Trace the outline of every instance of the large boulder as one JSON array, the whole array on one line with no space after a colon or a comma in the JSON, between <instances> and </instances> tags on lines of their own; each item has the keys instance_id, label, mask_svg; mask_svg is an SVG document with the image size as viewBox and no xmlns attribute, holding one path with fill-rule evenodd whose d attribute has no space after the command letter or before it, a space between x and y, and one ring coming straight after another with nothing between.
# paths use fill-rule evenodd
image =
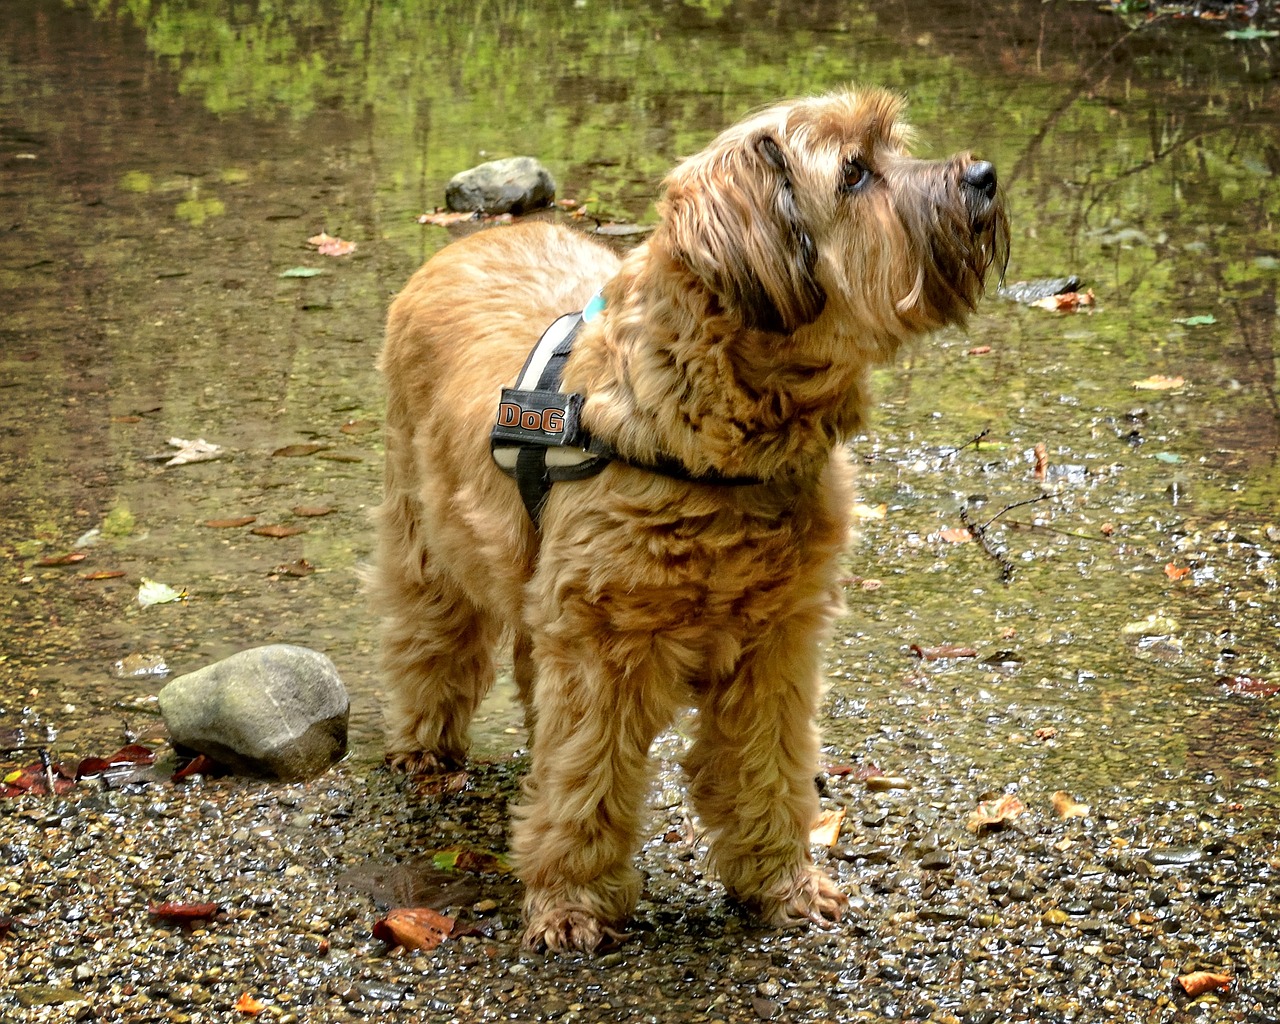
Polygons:
<instances>
[{"instance_id":1,"label":"large boulder","mask_svg":"<svg viewBox=\"0 0 1280 1024\"><path fill-rule=\"evenodd\" d=\"M321 774L346 753L349 697L332 661L323 654L298 646L279 644L246 650L169 682L158 694L160 709L175 745L198 751L237 773L291 781L306 779Z\"/></svg>"},{"instance_id":2,"label":"large boulder","mask_svg":"<svg viewBox=\"0 0 1280 1024\"><path fill-rule=\"evenodd\" d=\"M446 191L446 205L452 211L478 211L486 214L519 213L548 206L554 201L556 185L549 171L535 158L521 156L488 162L459 173L449 181Z\"/></svg>"}]
</instances>

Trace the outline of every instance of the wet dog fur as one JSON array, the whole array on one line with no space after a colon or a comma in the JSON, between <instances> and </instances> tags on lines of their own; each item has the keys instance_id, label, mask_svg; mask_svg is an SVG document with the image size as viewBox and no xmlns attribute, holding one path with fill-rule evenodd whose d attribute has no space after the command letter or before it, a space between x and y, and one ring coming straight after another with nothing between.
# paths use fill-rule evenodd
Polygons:
<instances>
[{"instance_id":1,"label":"wet dog fur","mask_svg":"<svg viewBox=\"0 0 1280 1024\"><path fill-rule=\"evenodd\" d=\"M580 233L540 222L486 230L444 247L415 274L391 307L381 364L388 390L385 498L377 512L377 551L372 593L383 621L381 665L388 696L387 761L407 771L437 771L465 759L469 721L493 681L498 643L513 637L514 674L532 726L532 762L511 843L525 895L527 945L590 951L617 938L637 901L642 880L634 862L643 835L650 744L683 708L697 709L683 772L720 881L769 924L838 921L847 899L809 857L808 836L815 817L822 645L841 606L836 563L845 545L853 493L844 442L862 427L869 406L868 375L909 340L965 319L982 293L986 272L1007 257L1008 229L992 166L965 154L936 162L912 158L901 98L878 89L854 89L774 105L743 120L670 172L655 232L622 260ZM536 529L513 483L490 460L489 437L501 386L510 386L540 332L560 314L582 308L599 288L606 302L603 317L583 327L564 372L564 390L584 394L583 425L631 461L677 460L691 473L758 478L747 487L693 483L617 461L591 479L554 485Z\"/></svg>"}]
</instances>

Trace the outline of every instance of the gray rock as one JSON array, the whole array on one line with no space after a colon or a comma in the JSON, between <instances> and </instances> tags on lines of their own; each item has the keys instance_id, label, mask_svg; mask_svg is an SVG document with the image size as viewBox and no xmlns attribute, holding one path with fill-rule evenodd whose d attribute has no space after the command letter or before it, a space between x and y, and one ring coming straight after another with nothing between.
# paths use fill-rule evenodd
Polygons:
<instances>
[{"instance_id":1,"label":"gray rock","mask_svg":"<svg viewBox=\"0 0 1280 1024\"><path fill-rule=\"evenodd\" d=\"M272 645L241 651L219 662L174 679L158 695L160 709L175 745L199 751L239 774L287 780L309 779L325 771L346 752L349 698L332 662L325 655L297 645Z\"/></svg>"},{"instance_id":2,"label":"gray rock","mask_svg":"<svg viewBox=\"0 0 1280 1024\"><path fill-rule=\"evenodd\" d=\"M457 174L449 182L446 191L446 206L452 211L479 211L487 214L518 213L547 206L554 201L556 185L548 170L536 159L529 157L513 157L485 163Z\"/></svg>"}]
</instances>

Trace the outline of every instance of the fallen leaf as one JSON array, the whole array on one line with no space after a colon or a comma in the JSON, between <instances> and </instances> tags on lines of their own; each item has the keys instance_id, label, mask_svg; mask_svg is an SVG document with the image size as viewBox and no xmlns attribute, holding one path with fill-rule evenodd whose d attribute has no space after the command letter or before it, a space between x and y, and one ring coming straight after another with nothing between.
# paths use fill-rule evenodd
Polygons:
<instances>
[{"instance_id":1,"label":"fallen leaf","mask_svg":"<svg viewBox=\"0 0 1280 1024\"><path fill-rule=\"evenodd\" d=\"M884 519L887 513L887 505L883 503L873 506L860 502L855 502L852 508L854 518L866 520L879 520Z\"/></svg>"},{"instance_id":2,"label":"fallen leaf","mask_svg":"<svg viewBox=\"0 0 1280 1024\"><path fill-rule=\"evenodd\" d=\"M1038 480L1043 480L1046 474L1048 461L1047 456L1047 449L1045 443L1036 443L1034 446L1034 477Z\"/></svg>"},{"instance_id":3,"label":"fallen leaf","mask_svg":"<svg viewBox=\"0 0 1280 1024\"><path fill-rule=\"evenodd\" d=\"M1005 795L996 799L980 802L975 810L971 812L966 827L976 834L985 829L994 830L1002 829L1007 823L1021 814L1025 808L1017 796Z\"/></svg>"},{"instance_id":4,"label":"fallen leaf","mask_svg":"<svg viewBox=\"0 0 1280 1024\"><path fill-rule=\"evenodd\" d=\"M1103 536L1111 537L1114 533L1116 528L1114 524L1110 522L1102 524L1099 529Z\"/></svg>"},{"instance_id":5,"label":"fallen leaf","mask_svg":"<svg viewBox=\"0 0 1280 1024\"><path fill-rule=\"evenodd\" d=\"M1042 741L1052 739L1057 736L1058 732L1056 727L1049 726L1036 729L1033 734L1036 739Z\"/></svg>"},{"instance_id":6,"label":"fallen leaf","mask_svg":"<svg viewBox=\"0 0 1280 1024\"><path fill-rule=\"evenodd\" d=\"M1217 323L1216 317L1210 313L1186 317L1174 317L1172 322L1187 326L1197 326L1212 325Z\"/></svg>"},{"instance_id":7,"label":"fallen leaf","mask_svg":"<svg viewBox=\"0 0 1280 1024\"><path fill-rule=\"evenodd\" d=\"M98 570L79 574L79 578L92 581L120 578L127 574L121 570Z\"/></svg>"},{"instance_id":8,"label":"fallen leaf","mask_svg":"<svg viewBox=\"0 0 1280 1024\"><path fill-rule=\"evenodd\" d=\"M1142 380L1132 382L1133 388L1141 390L1167 390L1181 388L1186 384L1183 376L1170 377L1162 375L1153 375Z\"/></svg>"},{"instance_id":9,"label":"fallen leaf","mask_svg":"<svg viewBox=\"0 0 1280 1024\"><path fill-rule=\"evenodd\" d=\"M330 447L322 443L297 443L278 448L272 452L272 457L302 457L311 455Z\"/></svg>"},{"instance_id":10,"label":"fallen leaf","mask_svg":"<svg viewBox=\"0 0 1280 1024\"><path fill-rule=\"evenodd\" d=\"M1054 792L1051 799L1053 808L1060 818L1065 819L1080 817L1088 817L1090 810L1090 806L1078 802L1066 791L1060 790Z\"/></svg>"},{"instance_id":11,"label":"fallen leaf","mask_svg":"<svg viewBox=\"0 0 1280 1024\"><path fill-rule=\"evenodd\" d=\"M436 211L432 213L424 213L417 218L418 223L446 227L465 222L479 220L479 211L462 212L442 211Z\"/></svg>"},{"instance_id":12,"label":"fallen leaf","mask_svg":"<svg viewBox=\"0 0 1280 1024\"><path fill-rule=\"evenodd\" d=\"M341 425L339 429L345 434L354 435L369 433L374 432L380 429L380 422L372 420L349 420Z\"/></svg>"},{"instance_id":13,"label":"fallen leaf","mask_svg":"<svg viewBox=\"0 0 1280 1024\"><path fill-rule=\"evenodd\" d=\"M249 993L245 992L240 995L234 1004L234 1009L244 1014L254 1016L258 1015L266 1008L266 1004L258 1000Z\"/></svg>"},{"instance_id":14,"label":"fallen leaf","mask_svg":"<svg viewBox=\"0 0 1280 1024\"><path fill-rule=\"evenodd\" d=\"M319 517L327 515L333 512L332 507L326 506L304 506L300 505L292 508L292 514L302 517Z\"/></svg>"},{"instance_id":15,"label":"fallen leaf","mask_svg":"<svg viewBox=\"0 0 1280 1024\"><path fill-rule=\"evenodd\" d=\"M286 269L277 276L284 278L308 278L321 275L327 272L322 269L304 266L299 266Z\"/></svg>"},{"instance_id":16,"label":"fallen leaf","mask_svg":"<svg viewBox=\"0 0 1280 1024\"><path fill-rule=\"evenodd\" d=\"M1165 575L1170 579L1175 581L1180 580L1190 575L1191 571L1190 567L1179 567L1170 561L1164 568Z\"/></svg>"},{"instance_id":17,"label":"fallen leaf","mask_svg":"<svg viewBox=\"0 0 1280 1024\"><path fill-rule=\"evenodd\" d=\"M187 590L177 590L165 584L143 577L138 590L138 603L144 607L148 607L153 605L183 601L187 599Z\"/></svg>"},{"instance_id":18,"label":"fallen leaf","mask_svg":"<svg viewBox=\"0 0 1280 1024\"><path fill-rule=\"evenodd\" d=\"M271 571L272 576L288 576L302 578L315 573L315 567L304 558L290 563L283 563L274 567Z\"/></svg>"},{"instance_id":19,"label":"fallen leaf","mask_svg":"<svg viewBox=\"0 0 1280 1024\"><path fill-rule=\"evenodd\" d=\"M191 440L174 437L167 440L168 445L180 450L165 462L164 466L177 466L212 460L220 457L222 450L221 446L208 442L202 438Z\"/></svg>"},{"instance_id":20,"label":"fallen leaf","mask_svg":"<svg viewBox=\"0 0 1280 1024\"><path fill-rule=\"evenodd\" d=\"M58 762L51 762L47 765L42 761L34 762L3 776L3 789L0 789L0 796L11 797L27 794L38 795L47 795L49 791L50 776L52 776L54 794L63 795L75 786L75 775Z\"/></svg>"},{"instance_id":21,"label":"fallen leaf","mask_svg":"<svg viewBox=\"0 0 1280 1024\"><path fill-rule=\"evenodd\" d=\"M432 852L429 856L434 867L448 871L464 871L476 873L494 873L502 874L510 872L510 865L502 855L480 850L466 849L445 849Z\"/></svg>"},{"instance_id":22,"label":"fallen leaf","mask_svg":"<svg viewBox=\"0 0 1280 1024\"><path fill-rule=\"evenodd\" d=\"M194 775L217 776L225 773L224 768L206 754L198 754L171 776L171 781L176 782Z\"/></svg>"},{"instance_id":23,"label":"fallen leaf","mask_svg":"<svg viewBox=\"0 0 1280 1024\"><path fill-rule=\"evenodd\" d=\"M967 350L966 354L970 356L980 356L989 354L992 350L991 346L985 345L979 345L971 348Z\"/></svg>"},{"instance_id":24,"label":"fallen leaf","mask_svg":"<svg viewBox=\"0 0 1280 1024\"><path fill-rule=\"evenodd\" d=\"M832 810L823 811L811 828L809 839L810 844L830 848L835 846L838 841L841 826L845 816L845 808L837 808Z\"/></svg>"},{"instance_id":25,"label":"fallen leaf","mask_svg":"<svg viewBox=\"0 0 1280 1024\"><path fill-rule=\"evenodd\" d=\"M1094 305L1095 298L1092 289L1082 292L1066 292L1048 296L1029 303L1030 306L1056 312L1071 312L1080 308Z\"/></svg>"},{"instance_id":26,"label":"fallen leaf","mask_svg":"<svg viewBox=\"0 0 1280 1024\"><path fill-rule=\"evenodd\" d=\"M1220 677L1216 682L1232 693L1249 696L1268 697L1273 696L1280 692L1280 683L1256 677L1239 675Z\"/></svg>"},{"instance_id":27,"label":"fallen leaf","mask_svg":"<svg viewBox=\"0 0 1280 1024\"><path fill-rule=\"evenodd\" d=\"M250 524L256 521L257 515L246 515L244 516L208 520L203 523L205 527L217 529L234 528L242 527Z\"/></svg>"},{"instance_id":28,"label":"fallen leaf","mask_svg":"<svg viewBox=\"0 0 1280 1024\"><path fill-rule=\"evenodd\" d=\"M269 537L278 539L292 536L306 532L307 527L299 526L290 526L274 524L254 528L250 532L255 535Z\"/></svg>"},{"instance_id":29,"label":"fallen leaf","mask_svg":"<svg viewBox=\"0 0 1280 1024\"><path fill-rule=\"evenodd\" d=\"M1177 977L1177 981L1189 996L1194 997L1209 991L1216 991L1229 992L1232 979L1229 974L1206 971L1194 971Z\"/></svg>"},{"instance_id":30,"label":"fallen leaf","mask_svg":"<svg viewBox=\"0 0 1280 1024\"><path fill-rule=\"evenodd\" d=\"M398 908L389 911L385 917L374 924L372 930L374 937L392 946L399 945L409 949L432 950L451 935L456 919L427 908Z\"/></svg>"},{"instance_id":31,"label":"fallen leaf","mask_svg":"<svg viewBox=\"0 0 1280 1024\"><path fill-rule=\"evenodd\" d=\"M940 530L937 533L938 538L949 543L967 543L972 542L974 538L970 530L966 528L945 528Z\"/></svg>"},{"instance_id":32,"label":"fallen leaf","mask_svg":"<svg viewBox=\"0 0 1280 1024\"><path fill-rule=\"evenodd\" d=\"M37 559L34 564L43 567L53 567L64 566L78 563L87 557L85 553L73 551L59 555L47 556Z\"/></svg>"},{"instance_id":33,"label":"fallen leaf","mask_svg":"<svg viewBox=\"0 0 1280 1024\"><path fill-rule=\"evenodd\" d=\"M971 647L947 644L930 647L922 647L913 643L910 647L911 652L925 661L931 661L949 658L967 658L976 657L977 650Z\"/></svg>"},{"instance_id":34,"label":"fallen leaf","mask_svg":"<svg viewBox=\"0 0 1280 1024\"><path fill-rule=\"evenodd\" d=\"M218 903L195 903L167 902L148 905L148 912L156 921L175 924L183 924L198 920L207 920L215 916L219 909Z\"/></svg>"},{"instance_id":35,"label":"fallen leaf","mask_svg":"<svg viewBox=\"0 0 1280 1024\"><path fill-rule=\"evenodd\" d=\"M356 250L356 244L330 235L323 231L319 234L308 238L308 244L316 246L318 254L330 256L341 256L348 255Z\"/></svg>"}]
</instances>

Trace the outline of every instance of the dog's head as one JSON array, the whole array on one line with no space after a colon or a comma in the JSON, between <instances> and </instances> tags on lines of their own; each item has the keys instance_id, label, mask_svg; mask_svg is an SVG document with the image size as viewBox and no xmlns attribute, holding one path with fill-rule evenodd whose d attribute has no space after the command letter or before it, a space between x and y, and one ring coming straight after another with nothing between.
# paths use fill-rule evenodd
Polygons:
<instances>
[{"instance_id":1,"label":"dog's head","mask_svg":"<svg viewBox=\"0 0 1280 1024\"><path fill-rule=\"evenodd\" d=\"M885 345L963 319L981 296L988 269L1007 262L1009 229L994 167L965 153L940 161L914 160L907 151L911 131L900 121L904 100L883 90L844 92L772 106L725 131L708 148L671 171L654 242L689 269L722 307L752 329L790 333L818 319L826 309L877 334Z\"/></svg>"}]
</instances>

